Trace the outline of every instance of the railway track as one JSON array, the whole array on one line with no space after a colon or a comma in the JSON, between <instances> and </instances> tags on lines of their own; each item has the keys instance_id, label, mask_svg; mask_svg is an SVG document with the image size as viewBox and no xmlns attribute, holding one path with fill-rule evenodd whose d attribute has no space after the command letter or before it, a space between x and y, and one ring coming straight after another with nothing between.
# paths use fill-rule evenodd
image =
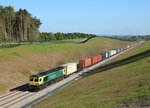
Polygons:
<instances>
[{"instance_id":1,"label":"railway track","mask_svg":"<svg viewBox=\"0 0 150 108\"><path fill-rule=\"evenodd\" d=\"M2 100L6 100L5 99L10 97L11 96L15 95L16 94L20 94L21 92L19 91L23 90L24 90L24 91L28 89L29 88L23 87L17 90L12 91L8 93L1 95L0 96L0 103Z\"/></svg>"},{"instance_id":2,"label":"railway track","mask_svg":"<svg viewBox=\"0 0 150 108\"><path fill-rule=\"evenodd\" d=\"M0 96L0 108L11 108L11 106L22 101L31 96L40 92L41 91L45 90L46 88L43 89L37 92L30 92L29 93L28 88L22 88L17 90L1 95ZM52 85L51 83L51 86L55 84L54 82Z\"/></svg>"},{"instance_id":3,"label":"railway track","mask_svg":"<svg viewBox=\"0 0 150 108\"><path fill-rule=\"evenodd\" d=\"M31 95L35 94L34 93L30 93L28 90L28 88L24 88L26 87L19 89L5 94L1 95L0 96L0 108L3 108L10 107L10 105L14 104L21 101L22 100L30 96Z\"/></svg>"},{"instance_id":4,"label":"railway track","mask_svg":"<svg viewBox=\"0 0 150 108\"><path fill-rule=\"evenodd\" d=\"M12 96L11 96L8 98L0 102L0 107L5 107L3 108L8 107L9 107L14 104L21 101L22 100L34 94L35 93L25 92L20 92L22 93Z\"/></svg>"},{"instance_id":5,"label":"railway track","mask_svg":"<svg viewBox=\"0 0 150 108\"><path fill-rule=\"evenodd\" d=\"M2 95L0 95L0 108L11 108L11 106L24 100L29 97L34 95L40 92L45 90L46 88L43 89L37 92L30 92L29 93L28 88L21 88L21 89L10 92ZM54 85L58 82L51 84L50 86ZM73 75L72 73L71 77ZM76 74L75 72L74 74Z\"/></svg>"}]
</instances>

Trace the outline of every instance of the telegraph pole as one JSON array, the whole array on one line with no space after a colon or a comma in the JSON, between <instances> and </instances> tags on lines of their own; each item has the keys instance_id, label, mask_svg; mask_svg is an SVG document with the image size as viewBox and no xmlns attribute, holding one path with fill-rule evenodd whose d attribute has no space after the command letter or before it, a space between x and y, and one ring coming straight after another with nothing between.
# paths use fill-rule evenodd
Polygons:
<instances>
[{"instance_id":1,"label":"telegraph pole","mask_svg":"<svg viewBox=\"0 0 150 108\"><path fill-rule=\"evenodd\" d=\"M53 72L53 56L51 56L51 69Z\"/></svg>"}]
</instances>

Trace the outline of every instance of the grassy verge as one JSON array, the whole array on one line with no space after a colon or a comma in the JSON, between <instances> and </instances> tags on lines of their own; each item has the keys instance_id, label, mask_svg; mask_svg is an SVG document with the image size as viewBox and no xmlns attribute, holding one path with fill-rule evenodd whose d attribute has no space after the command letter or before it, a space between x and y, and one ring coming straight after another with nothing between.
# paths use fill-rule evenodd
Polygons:
<instances>
[{"instance_id":1,"label":"grassy verge","mask_svg":"<svg viewBox=\"0 0 150 108\"><path fill-rule=\"evenodd\" d=\"M47 107L56 108L108 108L116 107L114 108L129 107L136 107L134 108L150 105L150 100L149 102L150 96L150 70L149 72L150 66L150 41L148 41L143 44L133 49L110 62L110 63L103 66L98 69L93 71L86 76L73 83L66 87L54 93L50 96L38 103L32 106L34 108L49 108Z\"/></svg>"},{"instance_id":2,"label":"grassy verge","mask_svg":"<svg viewBox=\"0 0 150 108\"><path fill-rule=\"evenodd\" d=\"M82 56L89 56L97 54L101 52L108 51L115 48L118 48L125 45L129 43L130 42L124 42L117 40L101 37L96 37L89 40L85 43L76 44L68 43L60 43L54 44L56 43L51 44L33 45L22 45L17 47L6 49L0 48L0 70L1 68L0 76L3 76L0 80L4 85L7 85L6 89L11 88L13 88L20 85L28 82L28 77L31 75L50 69L50 65L51 57L52 55L54 59L54 67L56 67L69 62L78 62L79 58L80 60ZM0 88L0 92L5 90ZM8 82L12 82L11 86ZM18 77L15 79L13 78Z\"/></svg>"}]
</instances>

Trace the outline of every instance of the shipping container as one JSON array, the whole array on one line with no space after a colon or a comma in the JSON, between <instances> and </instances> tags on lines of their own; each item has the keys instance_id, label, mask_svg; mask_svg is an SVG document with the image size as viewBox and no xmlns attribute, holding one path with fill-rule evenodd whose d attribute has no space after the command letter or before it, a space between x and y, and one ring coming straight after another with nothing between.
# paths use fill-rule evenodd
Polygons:
<instances>
[{"instance_id":1,"label":"shipping container","mask_svg":"<svg viewBox=\"0 0 150 108\"><path fill-rule=\"evenodd\" d=\"M131 44L131 47L134 47L134 44Z\"/></svg>"},{"instance_id":2,"label":"shipping container","mask_svg":"<svg viewBox=\"0 0 150 108\"><path fill-rule=\"evenodd\" d=\"M112 49L110 52L110 56L113 56L114 52Z\"/></svg>"},{"instance_id":3,"label":"shipping container","mask_svg":"<svg viewBox=\"0 0 150 108\"><path fill-rule=\"evenodd\" d=\"M117 54L117 51L115 50L113 50L114 55Z\"/></svg>"},{"instance_id":4,"label":"shipping container","mask_svg":"<svg viewBox=\"0 0 150 108\"><path fill-rule=\"evenodd\" d=\"M126 47L124 47L124 50L126 50Z\"/></svg>"},{"instance_id":5,"label":"shipping container","mask_svg":"<svg viewBox=\"0 0 150 108\"><path fill-rule=\"evenodd\" d=\"M130 45L128 45L128 50L130 47Z\"/></svg>"},{"instance_id":6,"label":"shipping container","mask_svg":"<svg viewBox=\"0 0 150 108\"><path fill-rule=\"evenodd\" d=\"M108 53L108 57L111 57L111 52L109 51Z\"/></svg>"},{"instance_id":7,"label":"shipping container","mask_svg":"<svg viewBox=\"0 0 150 108\"><path fill-rule=\"evenodd\" d=\"M98 62L98 60L97 56L92 56L91 59L91 64L94 64Z\"/></svg>"},{"instance_id":8,"label":"shipping container","mask_svg":"<svg viewBox=\"0 0 150 108\"><path fill-rule=\"evenodd\" d=\"M107 53L105 52L100 54L102 55L102 60L106 59Z\"/></svg>"},{"instance_id":9,"label":"shipping container","mask_svg":"<svg viewBox=\"0 0 150 108\"><path fill-rule=\"evenodd\" d=\"M98 62L102 60L102 55L100 53L97 57L97 60Z\"/></svg>"},{"instance_id":10,"label":"shipping container","mask_svg":"<svg viewBox=\"0 0 150 108\"><path fill-rule=\"evenodd\" d=\"M71 62L73 63L69 63L62 65L60 65L64 68L65 74L66 76L71 74L77 71L77 63L75 62Z\"/></svg>"},{"instance_id":11,"label":"shipping container","mask_svg":"<svg viewBox=\"0 0 150 108\"><path fill-rule=\"evenodd\" d=\"M79 60L79 67L84 67L82 66L87 67L91 65L91 58L86 58L83 60L84 59Z\"/></svg>"},{"instance_id":12,"label":"shipping container","mask_svg":"<svg viewBox=\"0 0 150 108\"><path fill-rule=\"evenodd\" d=\"M127 49L131 48L130 47L130 45L127 45Z\"/></svg>"},{"instance_id":13,"label":"shipping container","mask_svg":"<svg viewBox=\"0 0 150 108\"><path fill-rule=\"evenodd\" d=\"M106 52L106 58L108 58L108 52Z\"/></svg>"},{"instance_id":14,"label":"shipping container","mask_svg":"<svg viewBox=\"0 0 150 108\"><path fill-rule=\"evenodd\" d=\"M124 50L122 48L118 48L120 49L120 53L121 52Z\"/></svg>"},{"instance_id":15,"label":"shipping container","mask_svg":"<svg viewBox=\"0 0 150 108\"><path fill-rule=\"evenodd\" d=\"M120 48L116 49L116 53L118 54L119 53L119 49Z\"/></svg>"}]
</instances>

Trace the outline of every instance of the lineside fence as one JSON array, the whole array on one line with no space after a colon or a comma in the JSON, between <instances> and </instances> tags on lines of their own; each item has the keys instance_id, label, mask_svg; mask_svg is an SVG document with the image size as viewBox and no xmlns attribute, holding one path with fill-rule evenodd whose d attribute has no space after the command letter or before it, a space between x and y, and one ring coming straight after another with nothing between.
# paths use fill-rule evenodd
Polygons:
<instances>
[{"instance_id":1,"label":"lineside fence","mask_svg":"<svg viewBox=\"0 0 150 108\"><path fill-rule=\"evenodd\" d=\"M41 44L53 44L66 43L81 43L87 40L89 38L85 38L81 40L72 39L68 40L58 40L54 41L40 42L36 42L38 41L34 42L33 41L31 42L13 42L11 43L12 42L8 43L0 43L0 48L10 48L22 45L29 45L38 44L36 45Z\"/></svg>"}]
</instances>

